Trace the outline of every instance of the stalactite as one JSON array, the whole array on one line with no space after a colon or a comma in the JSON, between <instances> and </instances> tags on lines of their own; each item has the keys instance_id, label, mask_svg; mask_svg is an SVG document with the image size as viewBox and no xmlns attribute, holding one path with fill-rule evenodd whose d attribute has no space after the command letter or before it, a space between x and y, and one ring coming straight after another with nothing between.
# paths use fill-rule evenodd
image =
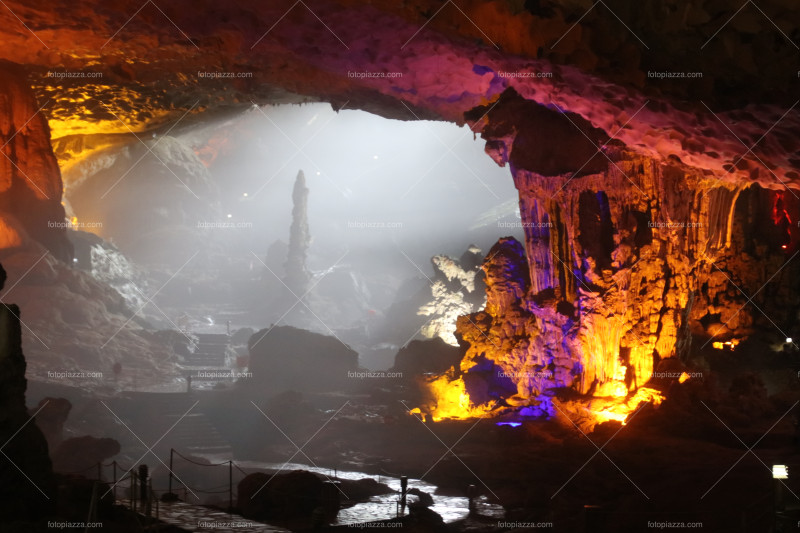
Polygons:
<instances>
[{"instance_id":1,"label":"stalactite","mask_svg":"<svg viewBox=\"0 0 800 533\"><path fill-rule=\"evenodd\" d=\"M686 355L692 333L729 335L746 331L753 319L731 284L738 276L730 269L741 261L733 239L742 190L670 164L662 164L621 150L612 154L614 161L605 172L574 178L568 175L554 178L517 170L514 177L520 196L520 210L526 238L525 256L510 253L509 243L501 241L486 258L488 304L485 312L459 318L456 334L467 349L459 377L442 377L435 387L438 391L452 378L456 391L468 379L470 402L460 415L485 407L486 398L502 396L512 409L534 405L539 412L552 414L552 388L565 386L598 399L587 404L598 420L624 420L638 399L660 400L660 394L648 386L659 360ZM531 277L528 292L512 282L512 264L524 264ZM720 316L716 325L698 330L702 312ZM498 370L512 382L517 392L508 391L488 369ZM774 201L772 196L757 202L770 207L756 217L769 218ZM447 400L449 416L431 409L435 417L452 416L454 402ZM755 278L765 282L771 271L764 267Z\"/></svg>"}]
</instances>

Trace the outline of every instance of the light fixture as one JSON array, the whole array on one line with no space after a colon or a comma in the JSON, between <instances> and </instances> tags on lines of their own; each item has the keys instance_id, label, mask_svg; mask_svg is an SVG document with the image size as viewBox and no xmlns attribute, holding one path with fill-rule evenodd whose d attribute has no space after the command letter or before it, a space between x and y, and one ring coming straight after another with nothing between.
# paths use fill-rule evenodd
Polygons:
<instances>
[{"instance_id":1,"label":"light fixture","mask_svg":"<svg viewBox=\"0 0 800 533\"><path fill-rule=\"evenodd\" d=\"M772 465L772 473L773 479L788 479L789 475L788 474L788 467L785 465Z\"/></svg>"},{"instance_id":2,"label":"light fixture","mask_svg":"<svg viewBox=\"0 0 800 533\"><path fill-rule=\"evenodd\" d=\"M231 219L229 218L232 218L233 215L232 214L228 214L227 217L227 218Z\"/></svg>"},{"instance_id":3,"label":"light fixture","mask_svg":"<svg viewBox=\"0 0 800 533\"><path fill-rule=\"evenodd\" d=\"M794 340L790 337L787 337L785 341L787 344L791 344L793 341Z\"/></svg>"},{"instance_id":4,"label":"light fixture","mask_svg":"<svg viewBox=\"0 0 800 533\"><path fill-rule=\"evenodd\" d=\"M246 191L244 194L243 192L243 197L248 197L248 193Z\"/></svg>"}]
</instances>

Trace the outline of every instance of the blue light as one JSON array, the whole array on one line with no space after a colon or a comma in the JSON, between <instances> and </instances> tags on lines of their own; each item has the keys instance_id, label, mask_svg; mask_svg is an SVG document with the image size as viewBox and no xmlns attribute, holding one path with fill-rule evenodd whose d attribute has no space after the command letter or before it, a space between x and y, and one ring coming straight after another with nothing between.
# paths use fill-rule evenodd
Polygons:
<instances>
[{"instance_id":1,"label":"blue light","mask_svg":"<svg viewBox=\"0 0 800 533\"><path fill-rule=\"evenodd\" d=\"M500 426L504 426L517 427L521 426L523 424L520 422L497 422L496 425Z\"/></svg>"}]
</instances>

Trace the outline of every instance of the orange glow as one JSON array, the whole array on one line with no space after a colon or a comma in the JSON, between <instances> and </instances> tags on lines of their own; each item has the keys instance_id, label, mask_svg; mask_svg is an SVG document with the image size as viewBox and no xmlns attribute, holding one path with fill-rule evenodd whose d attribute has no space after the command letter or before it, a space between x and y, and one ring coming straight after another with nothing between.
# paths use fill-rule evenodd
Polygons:
<instances>
[{"instance_id":1,"label":"orange glow","mask_svg":"<svg viewBox=\"0 0 800 533\"><path fill-rule=\"evenodd\" d=\"M464 419L485 416L495 405L495 401L482 405L474 405L471 401L462 378L452 379L450 372L426 381L424 385L432 400L427 409L433 421L437 422L446 419ZM421 414L425 420L425 414L421 409L417 408L411 411L411 413Z\"/></svg>"},{"instance_id":2,"label":"orange glow","mask_svg":"<svg viewBox=\"0 0 800 533\"><path fill-rule=\"evenodd\" d=\"M679 383L683 383L689 380L690 378L690 376L685 372L684 372L680 375L679 379Z\"/></svg>"},{"instance_id":3,"label":"orange glow","mask_svg":"<svg viewBox=\"0 0 800 533\"><path fill-rule=\"evenodd\" d=\"M740 341L737 339L733 339L725 342L713 342L712 345L713 349L722 350L726 347L733 351Z\"/></svg>"},{"instance_id":4,"label":"orange glow","mask_svg":"<svg viewBox=\"0 0 800 533\"><path fill-rule=\"evenodd\" d=\"M4 249L13 248L21 245L22 241L20 235L15 229L8 225L5 219L0 215L0 249Z\"/></svg>"},{"instance_id":5,"label":"orange glow","mask_svg":"<svg viewBox=\"0 0 800 533\"><path fill-rule=\"evenodd\" d=\"M648 402L656 406L660 405L664 398L660 392L654 389L646 387L642 387L629 399L624 401L600 402L593 402L602 404L593 410L593 405L588 409L597 423L600 423L613 420L618 421L625 425L629 416L634 413L641 404Z\"/></svg>"}]
</instances>

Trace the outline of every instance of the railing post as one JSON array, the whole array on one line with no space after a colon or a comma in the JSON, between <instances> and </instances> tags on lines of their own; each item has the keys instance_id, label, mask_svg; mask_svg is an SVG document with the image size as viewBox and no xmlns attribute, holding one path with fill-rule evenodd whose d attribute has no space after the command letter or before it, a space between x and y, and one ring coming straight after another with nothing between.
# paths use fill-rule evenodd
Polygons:
<instances>
[{"instance_id":1,"label":"railing post","mask_svg":"<svg viewBox=\"0 0 800 533\"><path fill-rule=\"evenodd\" d=\"M136 473L132 467L130 473L130 477L131 481L130 485L131 489L131 503L132 509L135 513L137 510L137 491L138 493Z\"/></svg>"},{"instance_id":2,"label":"railing post","mask_svg":"<svg viewBox=\"0 0 800 533\"><path fill-rule=\"evenodd\" d=\"M232 460L229 460L229 506L228 510L229 514L232 514L232 508L233 510L232 501Z\"/></svg>"},{"instance_id":3,"label":"railing post","mask_svg":"<svg viewBox=\"0 0 800 533\"><path fill-rule=\"evenodd\" d=\"M152 517L152 501L153 497L152 484L152 478L148 478L147 489L147 498L145 506L145 513L147 517Z\"/></svg>"},{"instance_id":4,"label":"railing post","mask_svg":"<svg viewBox=\"0 0 800 533\"><path fill-rule=\"evenodd\" d=\"M401 507L403 514L405 514L405 510L407 499L408 477L404 475L400 477L401 485Z\"/></svg>"},{"instance_id":5,"label":"railing post","mask_svg":"<svg viewBox=\"0 0 800 533\"><path fill-rule=\"evenodd\" d=\"M169 473L168 492L171 496L172 492L173 469L173 455L174 449L170 447Z\"/></svg>"}]
</instances>

